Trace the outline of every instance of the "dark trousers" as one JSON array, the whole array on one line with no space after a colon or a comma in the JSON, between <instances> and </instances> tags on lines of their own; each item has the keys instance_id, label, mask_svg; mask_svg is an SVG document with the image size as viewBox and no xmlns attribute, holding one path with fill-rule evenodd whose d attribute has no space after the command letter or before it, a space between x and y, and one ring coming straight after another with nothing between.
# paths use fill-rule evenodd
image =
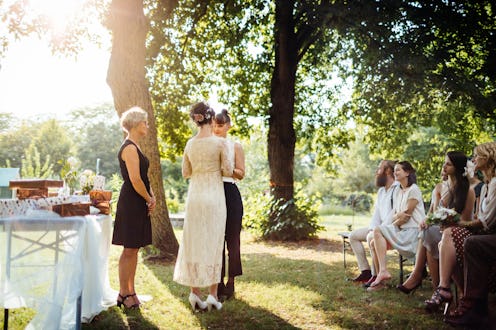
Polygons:
<instances>
[{"instance_id":1,"label":"dark trousers","mask_svg":"<svg viewBox=\"0 0 496 330\"><path fill-rule=\"evenodd\" d=\"M228 273L229 277L233 277L242 275L242 269L240 253L240 234L242 225L243 207L241 196L238 188L235 183L224 182L224 187L226 202L227 214L225 236L221 275L222 282L224 278L226 271L225 249L227 244L228 256Z\"/></svg>"},{"instance_id":2,"label":"dark trousers","mask_svg":"<svg viewBox=\"0 0 496 330\"><path fill-rule=\"evenodd\" d=\"M481 303L487 302L488 287L489 279L492 268L496 263L496 235L492 234L493 235L474 235L467 238L464 243L464 272L465 286L464 290L466 299Z\"/></svg>"}]
</instances>

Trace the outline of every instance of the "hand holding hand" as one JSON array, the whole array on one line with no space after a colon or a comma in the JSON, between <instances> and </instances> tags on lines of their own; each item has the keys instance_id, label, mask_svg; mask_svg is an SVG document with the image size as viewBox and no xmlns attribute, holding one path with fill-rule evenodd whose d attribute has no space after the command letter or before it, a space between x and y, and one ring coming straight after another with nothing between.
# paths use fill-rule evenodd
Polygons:
<instances>
[{"instance_id":1,"label":"hand holding hand","mask_svg":"<svg viewBox=\"0 0 496 330\"><path fill-rule=\"evenodd\" d=\"M153 195L147 203L148 209L148 214L149 214L155 209L156 205L156 201L154 196Z\"/></svg>"}]
</instances>

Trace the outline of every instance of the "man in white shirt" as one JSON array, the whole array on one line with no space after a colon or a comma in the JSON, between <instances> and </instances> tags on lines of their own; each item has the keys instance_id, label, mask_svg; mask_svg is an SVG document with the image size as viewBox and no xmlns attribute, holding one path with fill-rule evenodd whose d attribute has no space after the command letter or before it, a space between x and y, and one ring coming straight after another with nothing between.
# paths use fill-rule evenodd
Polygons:
<instances>
[{"instance_id":1,"label":"man in white shirt","mask_svg":"<svg viewBox=\"0 0 496 330\"><path fill-rule=\"evenodd\" d=\"M371 280L375 280L375 270L369 265L362 242L368 241L367 237L369 233L372 233L373 229L377 226L391 222L392 218L392 194L397 184L394 179L394 170L395 162L390 160L382 160L377 168L375 176L376 186L379 187L377 198L375 205L375 210L370 223L368 227L359 228L350 233L349 239L351 247L357 259L358 265L361 272L358 276L352 279L353 282L358 282L367 283Z\"/></svg>"}]
</instances>

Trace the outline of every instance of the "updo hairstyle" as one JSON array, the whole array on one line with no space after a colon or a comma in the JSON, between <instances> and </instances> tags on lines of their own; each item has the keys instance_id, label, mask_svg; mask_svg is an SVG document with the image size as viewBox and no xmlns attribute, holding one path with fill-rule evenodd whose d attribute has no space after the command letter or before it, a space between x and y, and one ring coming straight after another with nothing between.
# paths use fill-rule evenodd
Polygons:
<instances>
[{"instance_id":1,"label":"updo hairstyle","mask_svg":"<svg viewBox=\"0 0 496 330\"><path fill-rule=\"evenodd\" d=\"M191 107L190 113L190 117L198 126L202 126L206 124L211 124L212 121L215 115L215 112L207 103L203 102L198 102Z\"/></svg>"},{"instance_id":2,"label":"updo hairstyle","mask_svg":"<svg viewBox=\"0 0 496 330\"><path fill-rule=\"evenodd\" d=\"M120 120L120 124L123 130L127 133L132 129L142 122L148 120L148 113L144 110L141 108L137 106L135 106L126 111L122 113Z\"/></svg>"},{"instance_id":3,"label":"updo hairstyle","mask_svg":"<svg viewBox=\"0 0 496 330\"><path fill-rule=\"evenodd\" d=\"M218 125L231 124L231 119L227 110L225 109L221 109L223 110L219 113L215 115L215 123L220 124Z\"/></svg>"}]
</instances>

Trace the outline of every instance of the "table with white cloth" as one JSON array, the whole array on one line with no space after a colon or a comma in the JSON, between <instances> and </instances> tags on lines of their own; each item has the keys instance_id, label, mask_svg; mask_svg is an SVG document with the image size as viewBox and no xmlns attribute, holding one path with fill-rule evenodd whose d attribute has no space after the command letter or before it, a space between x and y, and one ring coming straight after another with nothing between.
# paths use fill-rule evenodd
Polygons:
<instances>
[{"instance_id":1,"label":"table with white cloth","mask_svg":"<svg viewBox=\"0 0 496 330\"><path fill-rule=\"evenodd\" d=\"M6 207L10 207L14 201L0 201L4 214L0 216L0 305L5 309L4 328L7 328L8 316L8 309L23 307L31 307L37 312L27 329L79 329L82 322L89 322L102 311L115 304L117 292L110 288L108 274L108 257L112 232L112 217L105 215L94 215L71 217L61 217L50 211L30 209L32 205L20 215L5 214Z\"/></svg>"}]
</instances>

